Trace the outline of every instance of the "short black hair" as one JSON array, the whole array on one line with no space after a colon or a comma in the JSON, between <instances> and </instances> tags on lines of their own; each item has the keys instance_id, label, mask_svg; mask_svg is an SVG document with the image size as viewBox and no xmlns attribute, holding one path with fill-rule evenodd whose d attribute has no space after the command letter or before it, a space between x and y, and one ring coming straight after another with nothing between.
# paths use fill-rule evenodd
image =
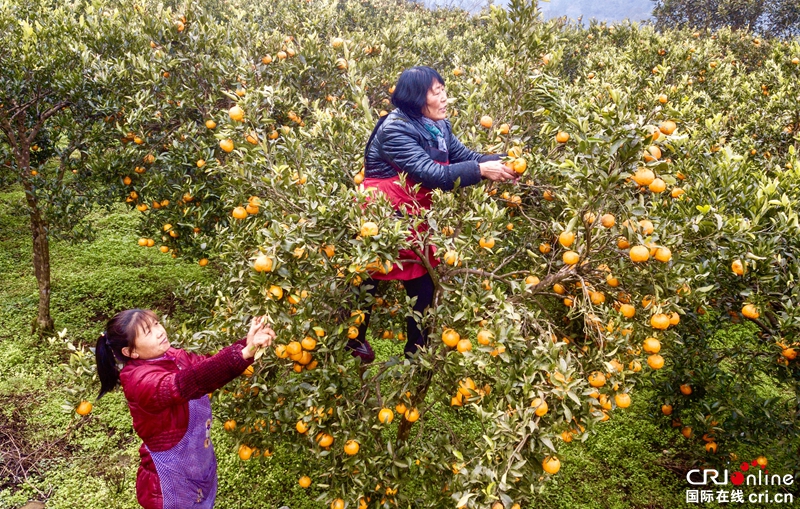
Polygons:
<instances>
[{"instance_id":1,"label":"short black hair","mask_svg":"<svg viewBox=\"0 0 800 509\"><path fill-rule=\"evenodd\" d=\"M417 66L405 70L401 74L397 82L391 98L392 103L406 115L411 118L418 118L422 116L422 110L427 102L427 93L435 82L439 82L443 87L445 84L444 78L433 68L426 66Z\"/></svg>"}]
</instances>

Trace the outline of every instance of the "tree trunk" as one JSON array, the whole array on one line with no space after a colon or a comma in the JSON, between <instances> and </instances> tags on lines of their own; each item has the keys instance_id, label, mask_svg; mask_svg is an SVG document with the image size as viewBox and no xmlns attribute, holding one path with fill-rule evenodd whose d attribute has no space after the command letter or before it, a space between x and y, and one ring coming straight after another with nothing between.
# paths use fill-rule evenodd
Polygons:
<instances>
[{"instance_id":1,"label":"tree trunk","mask_svg":"<svg viewBox=\"0 0 800 509\"><path fill-rule=\"evenodd\" d=\"M29 211L32 240L33 262L35 275L37 282L39 294L38 310L36 319L33 323L33 331L38 331L40 335L54 331L54 324L50 312L51 281L49 248L48 225L42 214L32 188L30 178L30 167L29 148L23 143L17 149L17 160L23 173L22 179Z\"/></svg>"},{"instance_id":2,"label":"tree trunk","mask_svg":"<svg viewBox=\"0 0 800 509\"><path fill-rule=\"evenodd\" d=\"M54 331L54 326L50 311L51 282L49 248L49 240L46 225L42 220L40 213L37 209L31 209L31 228L33 239L33 257L34 269L39 291L38 311L34 329L38 329L39 333L48 333Z\"/></svg>"}]
</instances>

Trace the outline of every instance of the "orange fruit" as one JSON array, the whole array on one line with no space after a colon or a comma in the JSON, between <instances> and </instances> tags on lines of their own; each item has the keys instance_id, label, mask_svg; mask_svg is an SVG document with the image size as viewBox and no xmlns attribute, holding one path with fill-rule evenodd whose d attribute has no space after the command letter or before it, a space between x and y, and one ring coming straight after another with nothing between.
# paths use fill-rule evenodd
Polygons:
<instances>
[{"instance_id":1,"label":"orange fruit","mask_svg":"<svg viewBox=\"0 0 800 509\"><path fill-rule=\"evenodd\" d=\"M631 403L631 396L627 393L621 393L616 395L615 396L615 401L618 407L623 409L629 407Z\"/></svg>"},{"instance_id":2,"label":"orange fruit","mask_svg":"<svg viewBox=\"0 0 800 509\"><path fill-rule=\"evenodd\" d=\"M326 448L331 446L334 441L334 437L327 433L321 432L316 436L316 440L320 447Z\"/></svg>"},{"instance_id":3,"label":"orange fruit","mask_svg":"<svg viewBox=\"0 0 800 509\"><path fill-rule=\"evenodd\" d=\"M574 243L575 237L574 232L569 231L565 231L560 234L558 239L560 244L564 247L570 247Z\"/></svg>"},{"instance_id":4,"label":"orange fruit","mask_svg":"<svg viewBox=\"0 0 800 509\"><path fill-rule=\"evenodd\" d=\"M606 378L604 374L598 371L595 371L589 375L588 379L589 383L592 387L602 387L606 382Z\"/></svg>"},{"instance_id":5,"label":"orange fruit","mask_svg":"<svg viewBox=\"0 0 800 509\"><path fill-rule=\"evenodd\" d=\"M458 332L448 328L443 331L442 336L442 340L447 346L452 348L457 346L460 340L460 336Z\"/></svg>"},{"instance_id":6,"label":"orange fruit","mask_svg":"<svg viewBox=\"0 0 800 509\"><path fill-rule=\"evenodd\" d=\"M417 421L418 420L420 415L418 410L416 408L412 408L407 410L404 414L404 419L412 423Z\"/></svg>"},{"instance_id":7,"label":"orange fruit","mask_svg":"<svg viewBox=\"0 0 800 509\"><path fill-rule=\"evenodd\" d=\"M85 416L92 412L93 406L91 402L84 400L82 400L79 404L76 409L76 413L82 416Z\"/></svg>"},{"instance_id":8,"label":"orange fruit","mask_svg":"<svg viewBox=\"0 0 800 509\"><path fill-rule=\"evenodd\" d=\"M351 456L357 454L360 448L360 444L356 441L351 439L347 441L344 447L344 451L346 454Z\"/></svg>"},{"instance_id":9,"label":"orange fruit","mask_svg":"<svg viewBox=\"0 0 800 509\"><path fill-rule=\"evenodd\" d=\"M648 186L653 183L657 175L649 168L639 168L633 175L632 180L641 186Z\"/></svg>"},{"instance_id":10,"label":"orange fruit","mask_svg":"<svg viewBox=\"0 0 800 509\"><path fill-rule=\"evenodd\" d=\"M644 262L648 260L650 256L649 250L647 247L639 245L640 246L635 246L630 249L629 254L630 257L633 262Z\"/></svg>"},{"instance_id":11,"label":"orange fruit","mask_svg":"<svg viewBox=\"0 0 800 509\"><path fill-rule=\"evenodd\" d=\"M527 159L520 157L515 159L510 163L509 162L509 167L518 174L524 173L527 168Z\"/></svg>"},{"instance_id":12,"label":"orange fruit","mask_svg":"<svg viewBox=\"0 0 800 509\"><path fill-rule=\"evenodd\" d=\"M540 283L540 279L536 276L531 275L526 277L525 281L526 285L535 286L539 284Z\"/></svg>"},{"instance_id":13,"label":"orange fruit","mask_svg":"<svg viewBox=\"0 0 800 509\"><path fill-rule=\"evenodd\" d=\"M673 408L670 404L665 404L661 406L661 410L663 415L668 416L672 414Z\"/></svg>"},{"instance_id":14,"label":"orange fruit","mask_svg":"<svg viewBox=\"0 0 800 509\"><path fill-rule=\"evenodd\" d=\"M551 252L552 246L548 243L541 243L538 248L541 253L543 254L547 254Z\"/></svg>"},{"instance_id":15,"label":"orange fruit","mask_svg":"<svg viewBox=\"0 0 800 509\"><path fill-rule=\"evenodd\" d=\"M257 272L272 272L274 263L272 259L266 255L259 255L254 262L253 267Z\"/></svg>"},{"instance_id":16,"label":"orange fruit","mask_svg":"<svg viewBox=\"0 0 800 509\"><path fill-rule=\"evenodd\" d=\"M684 437L688 439L689 438L692 436L692 431L693 431L691 427L690 427L687 426L682 428L681 433Z\"/></svg>"},{"instance_id":17,"label":"orange fruit","mask_svg":"<svg viewBox=\"0 0 800 509\"><path fill-rule=\"evenodd\" d=\"M621 304L619 310L622 315L626 318L632 318L635 314L635 308L633 305L627 304Z\"/></svg>"},{"instance_id":18,"label":"orange fruit","mask_svg":"<svg viewBox=\"0 0 800 509\"><path fill-rule=\"evenodd\" d=\"M301 420L297 422L295 427L298 433L303 434L305 434L308 430L308 425L303 421Z\"/></svg>"},{"instance_id":19,"label":"orange fruit","mask_svg":"<svg viewBox=\"0 0 800 509\"><path fill-rule=\"evenodd\" d=\"M691 386L688 384L681 384L679 388L681 393L686 396L691 395L693 391Z\"/></svg>"},{"instance_id":20,"label":"orange fruit","mask_svg":"<svg viewBox=\"0 0 800 509\"><path fill-rule=\"evenodd\" d=\"M380 422L384 424L388 424L392 422L394 418L394 414L390 408L384 408L380 410L378 418Z\"/></svg>"},{"instance_id":21,"label":"orange fruit","mask_svg":"<svg viewBox=\"0 0 800 509\"><path fill-rule=\"evenodd\" d=\"M238 455L242 461L248 461L253 454L254 450L245 444L240 444L238 451Z\"/></svg>"},{"instance_id":22,"label":"orange fruit","mask_svg":"<svg viewBox=\"0 0 800 509\"><path fill-rule=\"evenodd\" d=\"M360 233L362 237L368 237L378 235L379 229L377 224L373 222L369 221L362 224L361 228Z\"/></svg>"},{"instance_id":23,"label":"orange fruit","mask_svg":"<svg viewBox=\"0 0 800 509\"><path fill-rule=\"evenodd\" d=\"M661 369L664 365L664 360L662 356L658 354L653 354L648 356L647 363L651 368L656 370Z\"/></svg>"},{"instance_id":24,"label":"orange fruit","mask_svg":"<svg viewBox=\"0 0 800 509\"><path fill-rule=\"evenodd\" d=\"M759 311L755 305L747 303L743 306L742 311L742 315L746 317L754 320L760 317Z\"/></svg>"},{"instance_id":25,"label":"orange fruit","mask_svg":"<svg viewBox=\"0 0 800 509\"><path fill-rule=\"evenodd\" d=\"M333 509L344 509L345 507L344 501L341 499L336 499L332 501L330 508Z\"/></svg>"},{"instance_id":26,"label":"orange fruit","mask_svg":"<svg viewBox=\"0 0 800 509\"><path fill-rule=\"evenodd\" d=\"M561 466L560 462L557 457L547 456L543 461L542 466L543 470L549 474L555 474L559 471Z\"/></svg>"},{"instance_id":27,"label":"orange fruit","mask_svg":"<svg viewBox=\"0 0 800 509\"><path fill-rule=\"evenodd\" d=\"M670 325L670 320L669 316L663 313L657 313L652 315L650 320L650 324L654 329L663 330L667 329Z\"/></svg>"},{"instance_id":28,"label":"orange fruit","mask_svg":"<svg viewBox=\"0 0 800 509\"><path fill-rule=\"evenodd\" d=\"M563 252L562 258L563 262L567 265L573 265L577 264L580 259L580 255L574 251L570 251Z\"/></svg>"},{"instance_id":29,"label":"orange fruit","mask_svg":"<svg viewBox=\"0 0 800 509\"><path fill-rule=\"evenodd\" d=\"M456 252L457 251L449 250L444 254L443 259L447 265L455 266L458 261L458 256Z\"/></svg>"},{"instance_id":30,"label":"orange fruit","mask_svg":"<svg viewBox=\"0 0 800 509\"><path fill-rule=\"evenodd\" d=\"M217 125L215 121L210 119L205 122L205 126L209 129L214 129L216 126Z\"/></svg>"},{"instance_id":31,"label":"orange fruit","mask_svg":"<svg viewBox=\"0 0 800 509\"><path fill-rule=\"evenodd\" d=\"M234 148L234 144L232 140L230 139L223 139L225 140L220 140L219 145L222 150L227 153L231 152Z\"/></svg>"},{"instance_id":32,"label":"orange fruit","mask_svg":"<svg viewBox=\"0 0 800 509\"><path fill-rule=\"evenodd\" d=\"M490 249L495 246L495 239L491 237L487 239L482 237L479 241L479 245L481 248Z\"/></svg>"},{"instance_id":33,"label":"orange fruit","mask_svg":"<svg viewBox=\"0 0 800 509\"><path fill-rule=\"evenodd\" d=\"M668 102L668 98L666 94L660 94L658 97L658 102L662 104L666 104Z\"/></svg>"},{"instance_id":34,"label":"orange fruit","mask_svg":"<svg viewBox=\"0 0 800 509\"><path fill-rule=\"evenodd\" d=\"M642 368L640 362L636 360L632 360L629 364L629 369L634 372L640 372Z\"/></svg>"},{"instance_id":35,"label":"orange fruit","mask_svg":"<svg viewBox=\"0 0 800 509\"><path fill-rule=\"evenodd\" d=\"M235 105L229 109L228 113L231 119L237 122L241 122L244 118L244 111L237 105Z\"/></svg>"},{"instance_id":36,"label":"orange fruit","mask_svg":"<svg viewBox=\"0 0 800 509\"><path fill-rule=\"evenodd\" d=\"M734 273L735 274L740 276L744 274L745 271L744 266L741 260L737 259L732 262L731 267L731 268Z\"/></svg>"},{"instance_id":37,"label":"orange fruit","mask_svg":"<svg viewBox=\"0 0 800 509\"><path fill-rule=\"evenodd\" d=\"M565 443L570 443L573 439L573 435L571 431L567 430L565 430L560 435L562 439Z\"/></svg>"},{"instance_id":38,"label":"orange fruit","mask_svg":"<svg viewBox=\"0 0 800 509\"><path fill-rule=\"evenodd\" d=\"M682 189L677 187L673 188L670 194L672 198L678 198L686 192Z\"/></svg>"},{"instance_id":39,"label":"orange fruit","mask_svg":"<svg viewBox=\"0 0 800 509\"><path fill-rule=\"evenodd\" d=\"M498 131L499 134L504 135L508 134L510 130L510 128L509 124L505 123L499 126Z\"/></svg>"},{"instance_id":40,"label":"orange fruit","mask_svg":"<svg viewBox=\"0 0 800 509\"><path fill-rule=\"evenodd\" d=\"M224 427L225 431L229 431L230 432L235 430L237 426L237 424L235 420L227 420L224 424L223 428Z\"/></svg>"},{"instance_id":41,"label":"orange fruit","mask_svg":"<svg viewBox=\"0 0 800 509\"><path fill-rule=\"evenodd\" d=\"M530 406L535 409L535 414L540 417L544 416L548 412L549 408L546 402L541 399L542 398L537 397L532 401Z\"/></svg>"},{"instance_id":42,"label":"orange fruit","mask_svg":"<svg viewBox=\"0 0 800 509\"><path fill-rule=\"evenodd\" d=\"M477 391L477 387L475 383L471 377L467 377L467 378L460 380L459 383L458 393L467 398L471 397L474 394L472 393Z\"/></svg>"},{"instance_id":43,"label":"orange fruit","mask_svg":"<svg viewBox=\"0 0 800 509\"><path fill-rule=\"evenodd\" d=\"M617 247L620 249L626 249L630 247L630 243L627 239L623 237L619 237L617 241Z\"/></svg>"},{"instance_id":44,"label":"orange fruit","mask_svg":"<svg viewBox=\"0 0 800 509\"><path fill-rule=\"evenodd\" d=\"M606 228L610 228L614 226L615 224L615 216L609 213L607 213L602 216L601 217L601 225Z\"/></svg>"},{"instance_id":45,"label":"orange fruit","mask_svg":"<svg viewBox=\"0 0 800 509\"><path fill-rule=\"evenodd\" d=\"M570 135L568 133L561 131L559 131L556 135L556 141L559 143L565 143L570 139Z\"/></svg>"},{"instance_id":46,"label":"orange fruit","mask_svg":"<svg viewBox=\"0 0 800 509\"><path fill-rule=\"evenodd\" d=\"M674 132L677 126L675 122L671 120L667 120L659 124L659 130L664 134L669 136Z\"/></svg>"},{"instance_id":47,"label":"orange fruit","mask_svg":"<svg viewBox=\"0 0 800 509\"><path fill-rule=\"evenodd\" d=\"M311 484L311 480L309 476L304 475L298 480L298 484L303 488L308 488Z\"/></svg>"},{"instance_id":48,"label":"orange fruit","mask_svg":"<svg viewBox=\"0 0 800 509\"><path fill-rule=\"evenodd\" d=\"M717 444L714 442L709 442L705 444L705 450L710 453L716 453L718 448Z\"/></svg>"},{"instance_id":49,"label":"orange fruit","mask_svg":"<svg viewBox=\"0 0 800 509\"><path fill-rule=\"evenodd\" d=\"M309 351L314 350L316 346L317 342L317 340L312 337L308 336L307 336L300 342L302 349Z\"/></svg>"},{"instance_id":50,"label":"orange fruit","mask_svg":"<svg viewBox=\"0 0 800 509\"><path fill-rule=\"evenodd\" d=\"M671 250L665 247L659 247L656 251L654 258L659 261L665 263L670 262L672 255Z\"/></svg>"},{"instance_id":51,"label":"orange fruit","mask_svg":"<svg viewBox=\"0 0 800 509\"><path fill-rule=\"evenodd\" d=\"M645 151L643 156L645 161L650 162L658 160L662 157L662 153L659 147L655 145L650 145Z\"/></svg>"},{"instance_id":52,"label":"orange fruit","mask_svg":"<svg viewBox=\"0 0 800 509\"><path fill-rule=\"evenodd\" d=\"M768 462L767 458L763 456L759 456L756 460L758 466L762 467L762 468L767 466Z\"/></svg>"},{"instance_id":53,"label":"orange fruit","mask_svg":"<svg viewBox=\"0 0 800 509\"><path fill-rule=\"evenodd\" d=\"M652 337L648 337L643 343L643 349L646 353L653 354L659 353L660 349L661 349L661 345L660 341Z\"/></svg>"},{"instance_id":54,"label":"orange fruit","mask_svg":"<svg viewBox=\"0 0 800 509\"><path fill-rule=\"evenodd\" d=\"M649 185L648 187L651 192L658 194L664 192L666 188L666 184L663 180L659 178L655 178Z\"/></svg>"},{"instance_id":55,"label":"orange fruit","mask_svg":"<svg viewBox=\"0 0 800 509\"><path fill-rule=\"evenodd\" d=\"M678 325L680 322L680 316L677 312L674 312L670 313L669 318L670 325Z\"/></svg>"},{"instance_id":56,"label":"orange fruit","mask_svg":"<svg viewBox=\"0 0 800 509\"><path fill-rule=\"evenodd\" d=\"M469 339L463 339L459 340L456 346L458 352L463 353L469 351L471 351L472 347L472 345Z\"/></svg>"},{"instance_id":57,"label":"orange fruit","mask_svg":"<svg viewBox=\"0 0 800 509\"><path fill-rule=\"evenodd\" d=\"M302 346L300 342L296 341L291 341L286 347L286 354L291 356L292 355L298 355L302 353Z\"/></svg>"},{"instance_id":58,"label":"orange fruit","mask_svg":"<svg viewBox=\"0 0 800 509\"><path fill-rule=\"evenodd\" d=\"M485 128L491 128L493 124L493 118L487 115L485 115L481 117L480 121L480 125Z\"/></svg>"},{"instance_id":59,"label":"orange fruit","mask_svg":"<svg viewBox=\"0 0 800 509\"><path fill-rule=\"evenodd\" d=\"M484 329L478 332L477 339L478 343L485 346L490 344L494 336L492 332Z\"/></svg>"}]
</instances>

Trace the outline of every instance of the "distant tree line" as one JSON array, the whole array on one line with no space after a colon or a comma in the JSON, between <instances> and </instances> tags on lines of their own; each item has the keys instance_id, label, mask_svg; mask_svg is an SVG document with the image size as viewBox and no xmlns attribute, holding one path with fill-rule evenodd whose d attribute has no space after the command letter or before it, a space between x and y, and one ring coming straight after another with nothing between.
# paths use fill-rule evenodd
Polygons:
<instances>
[{"instance_id":1,"label":"distant tree line","mask_svg":"<svg viewBox=\"0 0 800 509\"><path fill-rule=\"evenodd\" d=\"M800 0L651 0L655 3L653 18L657 26L714 30L728 26L735 29L750 29L765 36L784 38L789 38L800 35Z\"/></svg>"}]
</instances>

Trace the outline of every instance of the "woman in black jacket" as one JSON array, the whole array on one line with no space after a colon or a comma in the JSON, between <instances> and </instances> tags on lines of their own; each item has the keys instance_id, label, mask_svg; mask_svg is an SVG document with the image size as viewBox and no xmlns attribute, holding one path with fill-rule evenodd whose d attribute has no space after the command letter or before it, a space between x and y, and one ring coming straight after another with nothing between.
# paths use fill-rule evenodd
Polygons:
<instances>
[{"instance_id":1,"label":"woman in black jacket","mask_svg":"<svg viewBox=\"0 0 800 509\"><path fill-rule=\"evenodd\" d=\"M431 207L430 194L432 189L452 190L457 183L462 187L477 184L483 179L502 181L516 178L515 172L500 162L500 155L484 155L468 150L452 133L452 127L447 118L447 97L444 80L437 71L429 67L420 66L405 70L398 80L391 101L397 108L379 121L369 139L365 153L364 187L376 189L386 195L396 210L401 213L418 214ZM398 258L403 267L395 264L388 273L373 273L365 284L371 286L370 293L374 296L377 289L377 280L401 280L409 297L417 297L414 310L422 313L432 303L434 288L432 280L413 250L400 250ZM369 320L368 312L359 328L359 337L348 342L348 348L366 364L374 359L374 353L365 338ZM404 354L411 357L418 348L426 343L428 333L420 331L413 317L407 317L407 341ZM430 249L426 254L432 266L439 264ZM401 183L400 173L405 174L405 184ZM422 185L418 190L414 188L417 184Z\"/></svg>"}]
</instances>

